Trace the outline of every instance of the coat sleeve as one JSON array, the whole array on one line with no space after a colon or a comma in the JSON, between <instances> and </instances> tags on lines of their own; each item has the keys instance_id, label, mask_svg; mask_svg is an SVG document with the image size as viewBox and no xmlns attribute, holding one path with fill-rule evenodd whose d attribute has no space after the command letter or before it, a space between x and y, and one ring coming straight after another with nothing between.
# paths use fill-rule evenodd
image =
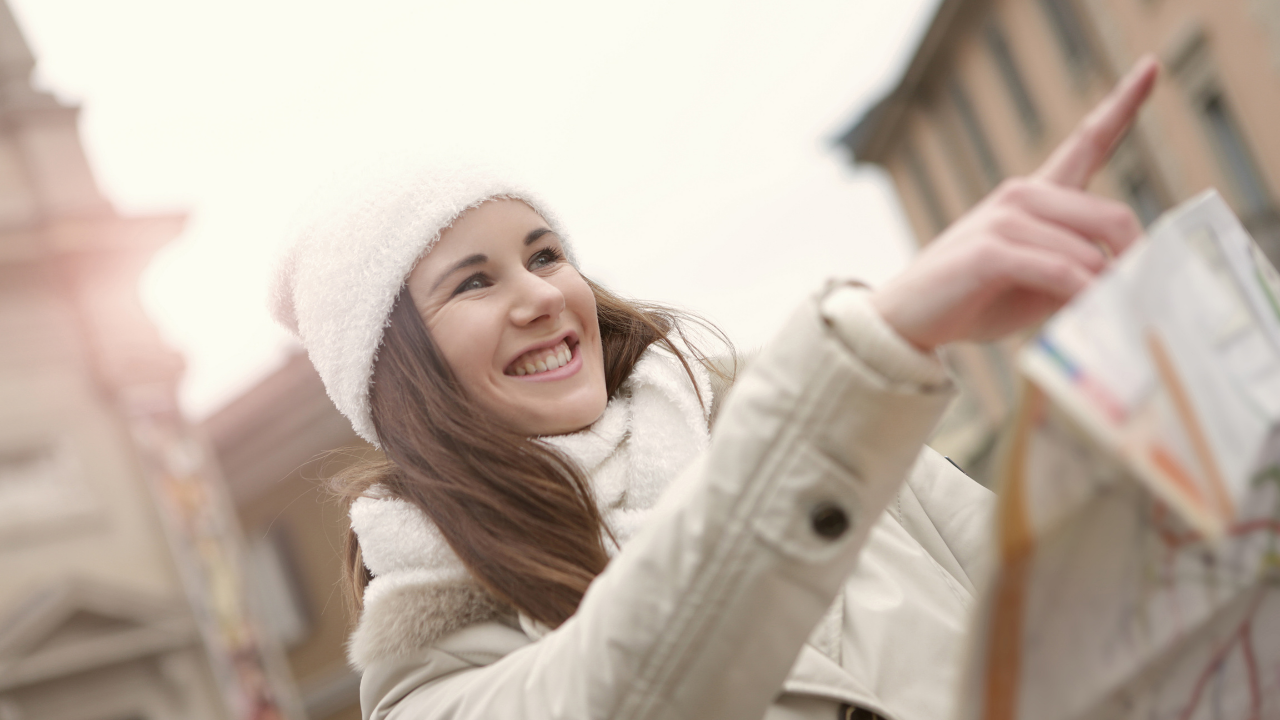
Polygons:
<instances>
[{"instance_id":1,"label":"coat sleeve","mask_svg":"<svg viewBox=\"0 0 1280 720\"><path fill-rule=\"evenodd\" d=\"M395 669L372 667L364 680L365 718L448 720L576 718L737 720L762 716L781 686L800 649L849 574L873 524L897 490L951 394L944 375L929 375L923 365L894 368L894 354L883 348L885 325L852 290L834 289L806 303L740 377L720 414L710 447L673 486L646 526L591 585L576 614L557 630L480 668L438 654L439 671L423 672L422 664ZM920 383L929 378L943 378L936 386Z\"/></svg>"}]
</instances>

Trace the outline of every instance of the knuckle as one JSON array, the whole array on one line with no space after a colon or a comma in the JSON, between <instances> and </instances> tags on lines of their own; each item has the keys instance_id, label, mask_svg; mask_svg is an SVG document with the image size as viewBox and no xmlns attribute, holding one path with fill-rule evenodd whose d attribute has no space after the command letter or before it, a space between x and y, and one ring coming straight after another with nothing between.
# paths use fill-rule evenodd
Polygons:
<instances>
[{"instance_id":1,"label":"knuckle","mask_svg":"<svg viewBox=\"0 0 1280 720\"><path fill-rule=\"evenodd\" d=\"M1090 135L1089 128L1090 121L1087 118L1071 130L1067 137L1062 144L1076 150L1088 144Z\"/></svg>"},{"instance_id":2,"label":"knuckle","mask_svg":"<svg viewBox=\"0 0 1280 720\"><path fill-rule=\"evenodd\" d=\"M1012 209L1007 207L997 207L991 212L988 222L988 226L991 231L999 235L1006 236L1014 234L1017 232L1021 223L1021 217L1019 213Z\"/></svg>"},{"instance_id":3,"label":"knuckle","mask_svg":"<svg viewBox=\"0 0 1280 720\"><path fill-rule=\"evenodd\" d=\"M1046 263L1040 267L1036 268L1032 274L1038 279L1036 283L1048 289L1050 288L1061 289L1070 287L1073 283L1074 273L1070 264L1062 260Z\"/></svg>"},{"instance_id":4,"label":"knuckle","mask_svg":"<svg viewBox=\"0 0 1280 720\"><path fill-rule=\"evenodd\" d=\"M1031 181L1023 177L1013 177L1005 180L1001 182L996 191L997 197L1005 203L1020 204L1024 203L1027 199L1028 194L1032 191L1031 185Z\"/></svg>"},{"instance_id":5,"label":"knuckle","mask_svg":"<svg viewBox=\"0 0 1280 720\"><path fill-rule=\"evenodd\" d=\"M1096 122L1085 129L1085 133L1084 138L1086 147L1094 154L1100 154L1109 150L1109 144L1108 140L1105 136L1103 130Z\"/></svg>"},{"instance_id":6,"label":"knuckle","mask_svg":"<svg viewBox=\"0 0 1280 720\"><path fill-rule=\"evenodd\" d=\"M1047 270L1047 275L1052 282L1057 285L1065 285L1070 283L1074 276L1073 268L1066 262L1061 261L1050 264Z\"/></svg>"},{"instance_id":7,"label":"knuckle","mask_svg":"<svg viewBox=\"0 0 1280 720\"><path fill-rule=\"evenodd\" d=\"M1100 106L1091 111L1082 121L1077 129L1080 139L1090 145L1098 145L1103 139L1106 122L1106 115Z\"/></svg>"},{"instance_id":8,"label":"knuckle","mask_svg":"<svg viewBox=\"0 0 1280 720\"><path fill-rule=\"evenodd\" d=\"M1115 203L1109 210L1106 217L1106 223L1111 232L1119 237L1128 238L1140 232L1141 224L1130 207L1122 203Z\"/></svg>"},{"instance_id":9,"label":"knuckle","mask_svg":"<svg viewBox=\"0 0 1280 720\"><path fill-rule=\"evenodd\" d=\"M1142 223L1134 211L1126 207L1126 224L1125 233L1128 238L1132 238L1141 235L1144 230Z\"/></svg>"},{"instance_id":10,"label":"knuckle","mask_svg":"<svg viewBox=\"0 0 1280 720\"><path fill-rule=\"evenodd\" d=\"M1087 244L1086 252L1084 259L1086 267L1092 271L1096 271L1100 270L1105 266L1107 258L1102 248L1096 244L1091 242Z\"/></svg>"}]
</instances>

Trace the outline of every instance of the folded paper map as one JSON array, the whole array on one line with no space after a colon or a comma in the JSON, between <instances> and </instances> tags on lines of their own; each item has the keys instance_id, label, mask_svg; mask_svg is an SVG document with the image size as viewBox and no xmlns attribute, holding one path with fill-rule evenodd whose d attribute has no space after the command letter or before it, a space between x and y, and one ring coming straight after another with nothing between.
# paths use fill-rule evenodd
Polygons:
<instances>
[{"instance_id":1,"label":"folded paper map","mask_svg":"<svg viewBox=\"0 0 1280 720\"><path fill-rule=\"evenodd\" d=\"M1059 720L1082 718L1172 720L1280 717L1280 315L1280 277L1221 198L1212 190L1171 211L1090 287L1050 320L1017 357L1024 390L1003 471L998 527L999 570L983 606L962 705L964 718Z\"/></svg>"}]
</instances>

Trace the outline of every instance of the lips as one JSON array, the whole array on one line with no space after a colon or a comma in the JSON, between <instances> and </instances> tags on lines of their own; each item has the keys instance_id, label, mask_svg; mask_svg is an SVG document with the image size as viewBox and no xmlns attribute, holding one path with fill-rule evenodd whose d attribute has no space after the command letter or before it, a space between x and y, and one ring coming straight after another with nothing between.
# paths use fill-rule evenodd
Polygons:
<instances>
[{"instance_id":1,"label":"lips","mask_svg":"<svg viewBox=\"0 0 1280 720\"><path fill-rule=\"evenodd\" d=\"M526 351L512 361L504 370L504 374L510 376L533 376L553 371L566 365L572 360L574 348L577 344L577 339L571 334L549 345L545 345Z\"/></svg>"}]
</instances>

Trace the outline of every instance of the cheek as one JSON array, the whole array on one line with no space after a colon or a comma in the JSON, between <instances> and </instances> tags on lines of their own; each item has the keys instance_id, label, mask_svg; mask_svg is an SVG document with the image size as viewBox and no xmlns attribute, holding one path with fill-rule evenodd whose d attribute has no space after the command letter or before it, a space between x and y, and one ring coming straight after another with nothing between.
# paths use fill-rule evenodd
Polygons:
<instances>
[{"instance_id":1,"label":"cheek","mask_svg":"<svg viewBox=\"0 0 1280 720\"><path fill-rule=\"evenodd\" d=\"M491 366L498 342L498 337L491 322L486 322L483 312L450 312L447 317L438 317L429 329L438 348L455 376L469 395L475 391L480 380Z\"/></svg>"},{"instance_id":2,"label":"cheek","mask_svg":"<svg viewBox=\"0 0 1280 720\"><path fill-rule=\"evenodd\" d=\"M576 271L572 271L574 276L561 286L561 291L566 299L566 305L577 317L583 328L584 332L591 334L598 338L599 334L598 326L597 309L594 295L590 288Z\"/></svg>"}]
</instances>

